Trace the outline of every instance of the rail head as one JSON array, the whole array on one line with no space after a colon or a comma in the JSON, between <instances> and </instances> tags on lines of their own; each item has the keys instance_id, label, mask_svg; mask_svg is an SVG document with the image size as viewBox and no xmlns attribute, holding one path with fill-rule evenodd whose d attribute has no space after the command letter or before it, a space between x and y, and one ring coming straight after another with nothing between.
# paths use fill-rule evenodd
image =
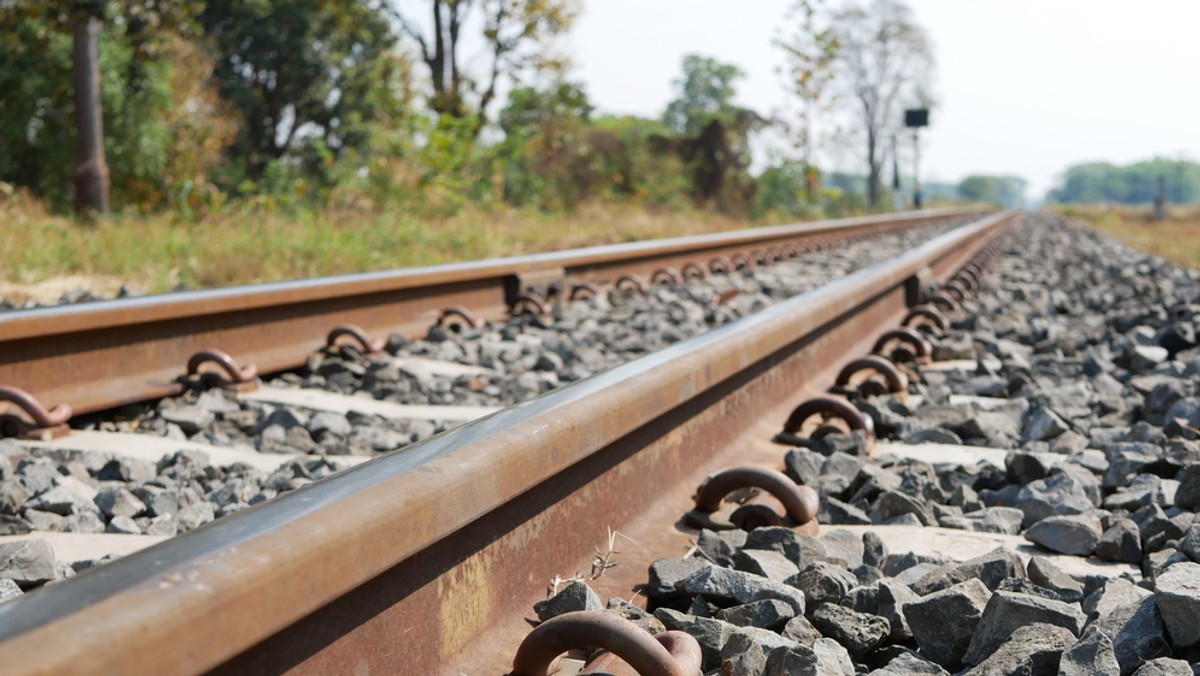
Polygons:
<instances>
[{"instance_id":1,"label":"rail head","mask_svg":"<svg viewBox=\"0 0 1200 676\"><path fill-rule=\"evenodd\" d=\"M856 309L905 287L928 270L955 266L966 247L994 235L1015 216L1005 211L949 232L894 260L865 269L832 284L615 369L542 396L193 531L175 539L0 606L0 663L13 673L206 671L258 644L510 501L590 458L596 451L631 435L673 409L701 397L749 367L774 358L853 315Z\"/></svg>"}]
</instances>

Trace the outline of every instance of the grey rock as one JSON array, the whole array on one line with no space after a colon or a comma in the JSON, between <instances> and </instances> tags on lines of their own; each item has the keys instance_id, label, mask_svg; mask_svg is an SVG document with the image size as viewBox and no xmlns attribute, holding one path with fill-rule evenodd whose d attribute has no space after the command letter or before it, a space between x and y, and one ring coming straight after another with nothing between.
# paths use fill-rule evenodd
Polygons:
<instances>
[{"instance_id":1,"label":"grey rock","mask_svg":"<svg viewBox=\"0 0 1200 676\"><path fill-rule=\"evenodd\" d=\"M581 611L598 611L604 608L599 596L585 583L580 581L576 581L569 584L553 596L535 604L534 609L540 621L544 621L568 612Z\"/></svg>"},{"instance_id":2,"label":"grey rock","mask_svg":"<svg viewBox=\"0 0 1200 676\"><path fill-rule=\"evenodd\" d=\"M178 527L171 515L167 514L152 518L146 526L145 533L149 535L174 536L178 531Z\"/></svg>"},{"instance_id":3,"label":"grey rock","mask_svg":"<svg viewBox=\"0 0 1200 676\"><path fill-rule=\"evenodd\" d=\"M678 583L711 564L701 559L696 558L682 559L667 558L657 560L650 565L649 572L649 578L646 590L649 597L657 603L662 603L681 594L676 588Z\"/></svg>"},{"instance_id":4,"label":"grey rock","mask_svg":"<svg viewBox=\"0 0 1200 676\"><path fill-rule=\"evenodd\" d=\"M0 514L5 515L14 515L19 514L24 504L34 494L18 481L0 481Z\"/></svg>"},{"instance_id":5,"label":"grey rock","mask_svg":"<svg viewBox=\"0 0 1200 676\"><path fill-rule=\"evenodd\" d=\"M693 636L700 645L702 656L702 670L707 671L719 668L721 664L721 650L732 634L740 628L723 621L709 618L697 617L666 608L660 608L654 611L654 616L661 621L666 629L682 631Z\"/></svg>"},{"instance_id":6,"label":"grey rock","mask_svg":"<svg viewBox=\"0 0 1200 676\"><path fill-rule=\"evenodd\" d=\"M105 527L104 532L119 534L127 534L140 535L143 531L131 517L118 515L112 518Z\"/></svg>"},{"instance_id":7,"label":"grey rock","mask_svg":"<svg viewBox=\"0 0 1200 676\"><path fill-rule=\"evenodd\" d=\"M852 504L840 500L832 496L822 495L820 503L820 509L818 515L818 521L823 524L864 525L870 525L872 521L868 513Z\"/></svg>"},{"instance_id":8,"label":"grey rock","mask_svg":"<svg viewBox=\"0 0 1200 676\"><path fill-rule=\"evenodd\" d=\"M904 609L907 604L916 601L920 598L905 585L894 580L884 579L878 582L877 609L877 614L888 621L890 626L890 637L892 641L901 642L912 638L912 633L905 618Z\"/></svg>"},{"instance_id":9,"label":"grey rock","mask_svg":"<svg viewBox=\"0 0 1200 676\"><path fill-rule=\"evenodd\" d=\"M663 624L651 614L645 610L616 597L612 597L608 601L605 612L629 621L645 630L651 634L657 634L666 630Z\"/></svg>"},{"instance_id":10,"label":"grey rock","mask_svg":"<svg viewBox=\"0 0 1200 676\"><path fill-rule=\"evenodd\" d=\"M884 667L871 671L868 676L906 676L910 675L933 676L948 676L948 672L938 665L922 658L911 652L906 652L890 660Z\"/></svg>"},{"instance_id":11,"label":"grey rock","mask_svg":"<svg viewBox=\"0 0 1200 676\"><path fill-rule=\"evenodd\" d=\"M108 517L122 516L127 517L134 517L143 513L147 506L132 493L123 487L109 487L99 491L93 501L100 510Z\"/></svg>"},{"instance_id":12,"label":"grey rock","mask_svg":"<svg viewBox=\"0 0 1200 676\"><path fill-rule=\"evenodd\" d=\"M179 405L170 407L164 407L159 411L159 415L168 422L177 425L185 434L192 435L208 427L215 419L214 413L198 405Z\"/></svg>"},{"instance_id":13,"label":"grey rock","mask_svg":"<svg viewBox=\"0 0 1200 676\"><path fill-rule=\"evenodd\" d=\"M212 503L202 501L197 503L183 507L175 514L175 519L178 526L181 531L185 531L195 529L215 519L215 512Z\"/></svg>"},{"instance_id":14,"label":"grey rock","mask_svg":"<svg viewBox=\"0 0 1200 676\"><path fill-rule=\"evenodd\" d=\"M1138 587L1125 579L1115 578L1107 581L1104 586L1086 599L1083 610L1091 616L1088 627L1106 633L1113 641L1114 651L1123 673L1130 672L1145 661L1163 655L1168 649L1162 619L1157 607L1154 594Z\"/></svg>"},{"instance_id":15,"label":"grey rock","mask_svg":"<svg viewBox=\"0 0 1200 676\"><path fill-rule=\"evenodd\" d=\"M19 535L28 533L33 530L32 524L20 516L6 515L0 514L0 536L5 535Z\"/></svg>"},{"instance_id":16,"label":"grey rock","mask_svg":"<svg viewBox=\"0 0 1200 676\"><path fill-rule=\"evenodd\" d=\"M811 618L813 625L825 636L835 640L853 654L862 654L880 645L891 634L891 625L886 619L869 614L857 612L849 608L831 603L824 603L816 606Z\"/></svg>"},{"instance_id":17,"label":"grey rock","mask_svg":"<svg viewBox=\"0 0 1200 676\"><path fill-rule=\"evenodd\" d=\"M1070 639L1059 651L1071 644L1082 629L1086 618L1077 605L1041 598L1027 594L1002 591L996 591L989 600L981 616L964 659L967 664L980 664L1012 636L1017 629L1027 625L1040 624L1061 627L1069 631Z\"/></svg>"},{"instance_id":18,"label":"grey rock","mask_svg":"<svg viewBox=\"0 0 1200 676\"><path fill-rule=\"evenodd\" d=\"M755 627L772 630L781 630L796 614L792 606L782 601L773 599L765 599L735 606L718 612L716 618L740 627Z\"/></svg>"},{"instance_id":19,"label":"grey rock","mask_svg":"<svg viewBox=\"0 0 1200 676\"><path fill-rule=\"evenodd\" d=\"M64 516L86 512L97 512L97 507L91 500L65 485L58 485L29 500L24 506L28 509L33 509L50 512Z\"/></svg>"},{"instance_id":20,"label":"grey rock","mask_svg":"<svg viewBox=\"0 0 1200 676\"><path fill-rule=\"evenodd\" d=\"M768 550L742 549L736 553L734 560L735 569L747 572L781 582L798 572L798 567L779 552Z\"/></svg>"},{"instance_id":21,"label":"grey rock","mask_svg":"<svg viewBox=\"0 0 1200 676\"><path fill-rule=\"evenodd\" d=\"M1028 411L1023 427L1021 435L1022 442L1035 441L1043 441L1053 439L1069 430L1069 426L1052 410L1043 406L1035 406Z\"/></svg>"},{"instance_id":22,"label":"grey rock","mask_svg":"<svg viewBox=\"0 0 1200 676\"><path fill-rule=\"evenodd\" d=\"M924 501L897 491L885 491L881 495L876 505L880 517L886 522L905 514L914 514L922 526L937 526L937 521L930 508Z\"/></svg>"},{"instance_id":23,"label":"grey rock","mask_svg":"<svg viewBox=\"0 0 1200 676\"><path fill-rule=\"evenodd\" d=\"M57 568L54 553L48 542L42 539L29 539L14 542L0 543L0 580L11 580L23 589L27 589L57 578Z\"/></svg>"},{"instance_id":24,"label":"grey rock","mask_svg":"<svg viewBox=\"0 0 1200 676\"><path fill-rule=\"evenodd\" d=\"M66 532L79 533L101 533L106 531L106 525L97 512L92 511L73 514L67 517L66 528Z\"/></svg>"},{"instance_id":25,"label":"grey rock","mask_svg":"<svg viewBox=\"0 0 1200 676\"><path fill-rule=\"evenodd\" d=\"M906 620L923 655L947 669L957 669L969 647L974 632L991 593L987 587L977 579L970 579L950 587L927 595L916 601L905 604L903 610Z\"/></svg>"},{"instance_id":26,"label":"grey rock","mask_svg":"<svg viewBox=\"0 0 1200 676\"><path fill-rule=\"evenodd\" d=\"M868 531L862 534L863 552L863 564L881 569L886 560L888 553L886 546L883 541L876 533Z\"/></svg>"},{"instance_id":27,"label":"grey rock","mask_svg":"<svg viewBox=\"0 0 1200 676\"><path fill-rule=\"evenodd\" d=\"M133 493L142 503L146 509L147 515L154 517L175 514L179 508L178 493L174 490L148 485L144 485L133 489Z\"/></svg>"},{"instance_id":28,"label":"grey rock","mask_svg":"<svg viewBox=\"0 0 1200 676\"><path fill-rule=\"evenodd\" d=\"M855 670L849 655L843 646L830 639L821 638L815 641L811 647L803 645L773 650L768 657L762 676L786 676L801 675L824 676L854 676Z\"/></svg>"},{"instance_id":29,"label":"grey rock","mask_svg":"<svg viewBox=\"0 0 1200 676\"><path fill-rule=\"evenodd\" d=\"M721 666L722 672L733 674L761 674L765 668L768 654L773 650L778 648L799 647L795 643L772 632L751 627L744 627L732 632L720 650Z\"/></svg>"},{"instance_id":30,"label":"grey rock","mask_svg":"<svg viewBox=\"0 0 1200 676\"><path fill-rule=\"evenodd\" d=\"M1200 523L1193 523L1184 537L1178 540L1177 545L1177 550L1189 557L1192 561L1200 563Z\"/></svg>"},{"instance_id":31,"label":"grey rock","mask_svg":"<svg viewBox=\"0 0 1200 676\"><path fill-rule=\"evenodd\" d=\"M730 567L734 566L734 557L737 551L745 545L747 540L747 532L739 530L714 531L703 529L697 540L697 548L703 553L705 558L719 566Z\"/></svg>"},{"instance_id":32,"label":"grey rock","mask_svg":"<svg viewBox=\"0 0 1200 676\"><path fill-rule=\"evenodd\" d=\"M67 518L51 512L49 512L33 509L26 509L23 513L24 518L29 522L35 531L56 532L61 532L66 530L67 524Z\"/></svg>"},{"instance_id":33,"label":"grey rock","mask_svg":"<svg viewBox=\"0 0 1200 676\"><path fill-rule=\"evenodd\" d=\"M1095 506L1089 497L1083 483L1068 474L1056 474L1041 480L1035 481L1021 488L1017 496L1017 507L1026 515L1022 526L1027 528L1037 521L1052 515L1075 514L1082 513L1090 510Z\"/></svg>"},{"instance_id":34,"label":"grey rock","mask_svg":"<svg viewBox=\"0 0 1200 676\"><path fill-rule=\"evenodd\" d=\"M1032 556L1027 566L1027 573L1031 581L1040 587L1051 590L1062 600L1068 602L1077 602L1082 600L1084 595L1084 585L1058 568L1050 559L1040 556Z\"/></svg>"},{"instance_id":35,"label":"grey rock","mask_svg":"<svg viewBox=\"0 0 1200 676\"><path fill-rule=\"evenodd\" d=\"M821 561L817 561L806 566L798 573L787 580L786 584L801 590L808 601L814 603L829 602L838 603L853 587L857 586L857 580L853 574L841 567Z\"/></svg>"},{"instance_id":36,"label":"grey rock","mask_svg":"<svg viewBox=\"0 0 1200 676\"><path fill-rule=\"evenodd\" d=\"M747 534L744 545L745 549L766 550L775 551L782 554L800 569L815 561L828 561L830 557L821 542L815 538L797 532L791 528L781 527L757 528Z\"/></svg>"},{"instance_id":37,"label":"grey rock","mask_svg":"<svg viewBox=\"0 0 1200 676\"><path fill-rule=\"evenodd\" d=\"M1193 676L1193 669L1186 661L1167 657L1162 657L1149 661L1137 669L1132 676Z\"/></svg>"},{"instance_id":38,"label":"grey rock","mask_svg":"<svg viewBox=\"0 0 1200 676\"><path fill-rule=\"evenodd\" d=\"M976 532L982 532L1014 535L1019 533L1024 519L1024 513L1017 508L996 506L988 507L966 514L963 518L969 530Z\"/></svg>"},{"instance_id":39,"label":"grey rock","mask_svg":"<svg viewBox=\"0 0 1200 676\"><path fill-rule=\"evenodd\" d=\"M1157 346L1143 345L1138 345L1131 348L1129 356L1130 368L1131 372L1140 373L1147 372L1159 364L1165 361L1169 358L1169 351L1165 348Z\"/></svg>"},{"instance_id":40,"label":"grey rock","mask_svg":"<svg viewBox=\"0 0 1200 676\"><path fill-rule=\"evenodd\" d=\"M933 592L949 588L962 582L976 578L990 590L994 590L1004 579L1011 577L1026 577L1025 566L1018 556L1002 547L997 548L973 559L959 563L950 562L937 567L909 586L918 594L923 596Z\"/></svg>"},{"instance_id":41,"label":"grey rock","mask_svg":"<svg viewBox=\"0 0 1200 676\"><path fill-rule=\"evenodd\" d=\"M341 438L349 437L353 430L350 422L345 415L326 411L322 411L314 414L309 420L306 428L314 439L320 439L324 435L331 435Z\"/></svg>"},{"instance_id":42,"label":"grey rock","mask_svg":"<svg viewBox=\"0 0 1200 676\"><path fill-rule=\"evenodd\" d=\"M864 546L862 536L845 529L830 529L822 532L820 541L830 555L846 561L846 567L852 569L863 565Z\"/></svg>"},{"instance_id":43,"label":"grey rock","mask_svg":"<svg viewBox=\"0 0 1200 676\"><path fill-rule=\"evenodd\" d=\"M0 579L0 603L23 595L23 592L17 583L10 579Z\"/></svg>"},{"instance_id":44,"label":"grey rock","mask_svg":"<svg viewBox=\"0 0 1200 676\"><path fill-rule=\"evenodd\" d=\"M1096 546L1095 552L1097 557L1102 559L1130 563L1139 563L1142 559L1142 552L1140 532L1136 524L1132 519L1124 518L1119 518L1103 533Z\"/></svg>"},{"instance_id":45,"label":"grey rock","mask_svg":"<svg viewBox=\"0 0 1200 676\"><path fill-rule=\"evenodd\" d=\"M1180 483L1175 496L1175 505L1190 509L1200 508L1200 464L1184 466L1176 476Z\"/></svg>"},{"instance_id":46,"label":"grey rock","mask_svg":"<svg viewBox=\"0 0 1200 676\"><path fill-rule=\"evenodd\" d=\"M1060 676L1121 676L1121 667L1117 660L1112 642L1106 634L1100 631L1089 630L1084 632L1082 637L1062 654L1058 672Z\"/></svg>"},{"instance_id":47,"label":"grey rock","mask_svg":"<svg viewBox=\"0 0 1200 676\"><path fill-rule=\"evenodd\" d=\"M1075 636L1062 627L1037 623L1016 628L1005 642L994 652L974 668L965 673L971 676L1007 676L1019 674L1054 674L1058 671L1062 654L1075 640Z\"/></svg>"},{"instance_id":48,"label":"grey rock","mask_svg":"<svg viewBox=\"0 0 1200 676\"><path fill-rule=\"evenodd\" d=\"M1026 539L1051 551L1079 556L1090 556L1095 550L1101 535L1101 525L1098 519L1088 515L1078 514L1072 515L1047 517L1032 525L1025 533Z\"/></svg>"},{"instance_id":49,"label":"grey rock","mask_svg":"<svg viewBox=\"0 0 1200 676\"><path fill-rule=\"evenodd\" d=\"M801 615L793 618L786 623L780 634L798 643L811 646L814 641L823 638L822 634L816 629L806 617Z\"/></svg>"},{"instance_id":50,"label":"grey rock","mask_svg":"<svg viewBox=\"0 0 1200 676\"><path fill-rule=\"evenodd\" d=\"M1155 594L1157 606L1169 636L1176 648L1186 648L1200 642L1200 594L1200 564L1188 561L1174 564L1155 578Z\"/></svg>"},{"instance_id":51,"label":"grey rock","mask_svg":"<svg viewBox=\"0 0 1200 676\"><path fill-rule=\"evenodd\" d=\"M676 588L691 596L702 595L709 599L740 603L745 603L766 598L774 598L789 603L797 614L803 614L805 610L805 595L792 587L754 574L709 565L677 583Z\"/></svg>"}]
</instances>

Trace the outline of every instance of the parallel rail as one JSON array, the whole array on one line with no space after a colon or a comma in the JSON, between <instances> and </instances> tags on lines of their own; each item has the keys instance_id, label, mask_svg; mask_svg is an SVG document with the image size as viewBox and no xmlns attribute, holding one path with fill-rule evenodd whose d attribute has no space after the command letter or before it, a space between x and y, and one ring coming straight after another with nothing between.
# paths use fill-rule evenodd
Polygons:
<instances>
[{"instance_id":1,"label":"parallel rail","mask_svg":"<svg viewBox=\"0 0 1200 676\"><path fill-rule=\"evenodd\" d=\"M878 332L896 322L932 281L950 277L1015 217L1004 212L961 227L896 258L740 321L371 462L61 583L0 606L0 662L8 673L273 673L293 670L323 673L502 673L529 625L523 620L552 577L583 569L610 528L622 533L621 566L592 583L602 595L631 596L653 558L686 552L688 536L671 525L690 507L688 496L706 474L734 464L780 465L781 448L769 442L793 406L831 384L840 362L867 351Z\"/></svg>"},{"instance_id":2,"label":"parallel rail","mask_svg":"<svg viewBox=\"0 0 1200 676\"><path fill-rule=\"evenodd\" d=\"M772 227L692 237L615 245L460 264L173 294L0 314L0 386L14 386L31 394L47 408L66 403L77 415L179 394L189 358L210 347L223 350L243 365L255 365L261 374L299 368L308 356L322 347L331 328L354 323L372 335L422 335L448 306L464 306L486 320L506 317L519 292L587 282L611 282L628 273L647 277L662 267L682 268L688 262L704 264L719 256L747 255L790 244L802 246L864 236L886 229L913 227L975 212L963 208Z\"/></svg>"}]
</instances>

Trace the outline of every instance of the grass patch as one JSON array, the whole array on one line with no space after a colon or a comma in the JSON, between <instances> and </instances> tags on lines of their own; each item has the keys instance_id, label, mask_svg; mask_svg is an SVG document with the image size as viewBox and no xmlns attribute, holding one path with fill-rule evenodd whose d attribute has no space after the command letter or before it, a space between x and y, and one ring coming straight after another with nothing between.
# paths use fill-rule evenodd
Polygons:
<instances>
[{"instance_id":1,"label":"grass patch","mask_svg":"<svg viewBox=\"0 0 1200 676\"><path fill-rule=\"evenodd\" d=\"M1163 221L1154 221L1151 207L1072 206L1054 206L1051 210L1069 217L1081 220L1114 237L1126 245L1153 255L1165 258L1179 265L1191 268L1200 267L1200 207L1171 207Z\"/></svg>"},{"instance_id":2,"label":"grass patch","mask_svg":"<svg viewBox=\"0 0 1200 676\"><path fill-rule=\"evenodd\" d=\"M109 217L91 225L49 213L41 205L19 193L0 198L0 282L28 285L69 276L123 281L140 292L161 292L183 284L196 289L464 261L585 246L729 230L751 226L747 220L701 211L656 212L634 206L605 204L585 205L574 213L550 216L536 211L471 207L453 216L437 219L393 211L324 210L283 213L260 207L234 204L192 222L170 214L131 214Z\"/></svg>"}]
</instances>

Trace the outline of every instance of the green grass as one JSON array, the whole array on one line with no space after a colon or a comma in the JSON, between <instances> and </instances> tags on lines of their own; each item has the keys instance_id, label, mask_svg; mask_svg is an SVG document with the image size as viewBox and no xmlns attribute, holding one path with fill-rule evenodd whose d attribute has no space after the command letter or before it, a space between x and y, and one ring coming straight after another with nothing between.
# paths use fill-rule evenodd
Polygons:
<instances>
[{"instance_id":1,"label":"green grass","mask_svg":"<svg viewBox=\"0 0 1200 676\"><path fill-rule=\"evenodd\" d=\"M1151 207L1116 207L1100 205L1068 205L1051 209L1068 217L1081 220L1114 237L1128 246L1172 261L1179 265L1192 268L1200 267L1200 207L1171 207L1163 221L1153 221Z\"/></svg>"},{"instance_id":2,"label":"green grass","mask_svg":"<svg viewBox=\"0 0 1200 676\"><path fill-rule=\"evenodd\" d=\"M625 205L586 205L573 214L551 216L535 211L471 208L440 220L393 211L347 210L301 211L291 214L242 205L228 206L193 222L168 214L111 216L91 225L48 213L40 204L19 194L0 198L0 283L8 283L10 297L16 285L33 285L71 275L94 279L97 286L113 288L123 282L141 292L160 292L182 284L202 288L436 264L591 245L734 229L749 226L748 221L702 211L656 212Z\"/></svg>"}]
</instances>

